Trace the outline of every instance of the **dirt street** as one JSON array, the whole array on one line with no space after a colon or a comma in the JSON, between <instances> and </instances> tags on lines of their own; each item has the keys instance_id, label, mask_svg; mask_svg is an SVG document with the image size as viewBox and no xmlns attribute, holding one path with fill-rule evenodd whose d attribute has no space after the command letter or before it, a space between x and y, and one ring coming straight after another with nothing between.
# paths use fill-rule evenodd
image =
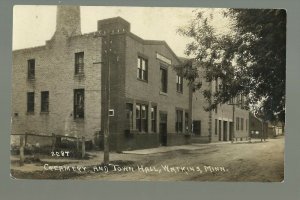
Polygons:
<instances>
[{"instance_id":1,"label":"dirt street","mask_svg":"<svg viewBox=\"0 0 300 200\"><path fill-rule=\"evenodd\" d=\"M160 153L154 153L146 155L130 154L122 154L110 153L111 164L108 166L99 165L103 159L103 152L90 152L93 158L86 160L81 160L40 158L42 162L27 164L21 167L16 163L16 157L12 157L12 175L17 178L54 179L88 179L111 180L145 180L182 181L186 180L193 181L237 181L260 182L281 182L284 178L284 137L279 137L275 139L269 139L265 142L240 143L212 144L205 145L197 144L191 145L186 149L181 149ZM69 169L65 166L77 166L77 168Z\"/></svg>"}]
</instances>

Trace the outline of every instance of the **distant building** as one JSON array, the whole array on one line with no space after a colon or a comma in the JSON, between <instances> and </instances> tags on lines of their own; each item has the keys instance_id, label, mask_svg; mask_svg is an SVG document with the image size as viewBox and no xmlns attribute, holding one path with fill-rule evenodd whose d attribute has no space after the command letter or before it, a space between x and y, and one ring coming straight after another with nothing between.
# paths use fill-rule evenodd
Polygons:
<instances>
[{"instance_id":1,"label":"distant building","mask_svg":"<svg viewBox=\"0 0 300 200\"><path fill-rule=\"evenodd\" d=\"M284 126L281 122L275 123L275 124L268 121L264 121L261 119L257 117L252 114L250 114L250 136L253 138L273 138L282 135L284 135Z\"/></svg>"},{"instance_id":2,"label":"distant building","mask_svg":"<svg viewBox=\"0 0 300 200\"><path fill-rule=\"evenodd\" d=\"M103 145L103 133L109 117L110 141L110 149L119 150L156 147L162 145L176 145L194 142L227 141L233 137L232 116L232 105L221 105L217 111L206 112L202 109L205 101L200 93L193 94L183 77L171 67L182 63L165 41L145 40L130 32L130 24L124 19L117 17L98 21L98 31L86 34L81 34L80 27L80 10L78 6L58 6L56 30L54 36L43 46L13 51L13 62L12 133L22 134L26 132L47 135L54 133L58 135L67 135L79 137L84 136L96 146ZM236 121L235 136L247 136L249 127L248 120L248 111L236 107L235 111ZM203 84L213 90L215 82ZM110 118L108 109L112 109Z\"/></svg>"},{"instance_id":3,"label":"distant building","mask_svg":"<svg viewBox=\"0 0 300 200\"><path fill-rule=\"evenodd\" d=\"M194 142L227 141L231 141L234 137L243 138L249 137L249 111L245 107L245 97L240 95L227 103L218 105L217 108L211 111L206 112L203 108L209 105L209 102L203 96L202 92L207 89L213 93L221 89L220 86L220 80L206 81L204 74L200 72L200 78L202 85L199 91L196 91L193 95L192 107L193 131L196 137L192 138Z\"/></svg>"}]
</instances>

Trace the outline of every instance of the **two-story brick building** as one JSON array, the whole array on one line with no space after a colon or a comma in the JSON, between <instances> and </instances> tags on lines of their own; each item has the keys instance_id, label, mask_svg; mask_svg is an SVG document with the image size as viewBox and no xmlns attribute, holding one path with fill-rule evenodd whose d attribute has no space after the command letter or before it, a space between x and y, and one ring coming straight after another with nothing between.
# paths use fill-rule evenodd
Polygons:
<instances>
[{"instance_id":1,"label":"two-story brick building","mask_svg":"<svg viewBox=\"0 0 300 200\"><path fill-rule=\"evenodd\" d=\"M110 145L112 149L127 149L153 147L163 145L181 144L186 143L185 133L189 117L190 109L189 105L190 95L189 88L173 69L172 65L179 65L180 61L167 44L163 41L144 40L130 32L130 23L119 17L98 21L98 31L86 34L81 34L80 27L80 9L76 6L58 6L56 31L53 37L43 46L13 51L13 118L12 133L18 133L31 132L48 135L52 133L60 135L84 136L97 143L103 132L108 116L107 111L108 95L110 95L110 109L114 109L114 116L109 117L110 123Z\"/></svg>"},{"instance_id":2,"label":"two-story brick building","mask_svg":"<svg viewBox=\"0 0 300 200\"><path fill-rule=\"evenodd\" d=\"M189 105L190 93L189 88L183 81L182 77L177 75L172 66L180 64L180 61L165 41L160 41L144 40L130 32L130 23L119 17L107 19L98 21L98 30L108 34L103 36L102 49L103 66L102 64L102 77L108 77L108 70L110 70L110 107L115 113L113 117L110 117L110 123L111 141L110 145L113 149L115 145L121 148L140 148L153 147L161 145L165 145L182 144L186 143L185 128L188 124L190 109ZM105 90L102 94L102 120L106 121L107 104L108 100L104 100L108 94ZM102 78L102 87L107 88L107 79Z\"/></svg>"},{"instance_id":3,"label":"two-story brick building","mask_svg":"<svg viewBox=\"0 0 300 200\"><path fill-rule=\"evenodd\" d=\"M231 106L225 105L220 107L216 113L203 111L203 106L205 102L201 94L193 94L185 79L172 68L182 63L165 41L145 40L137 36L130 31L130 23L119 17L111 18L98 21L98 31L86 34L81 34L80 25L80 8L76 6L58 6L56 30L54 36L43 46L13 51L13 64L12 133L18 133L33 132L39 134L50 135L54 133L58 135L84 136L95 145L101 145L103 141L103 132L106 127L109 117L110 149L118 150L156 147L162 145L176 145L190 143L192 138L199 142L222 140L229 140L231 131L232 111ZM237 129L236 134L246 134L247 130L247 115L248 111L240 111L236 109L236 115L241 121L241 129ZM113 116L108 116L108 109L113 109ZM204 86L213 88L213 82ZM190 134L192 126L196 135Z\"/></svg>"}]
</instances>

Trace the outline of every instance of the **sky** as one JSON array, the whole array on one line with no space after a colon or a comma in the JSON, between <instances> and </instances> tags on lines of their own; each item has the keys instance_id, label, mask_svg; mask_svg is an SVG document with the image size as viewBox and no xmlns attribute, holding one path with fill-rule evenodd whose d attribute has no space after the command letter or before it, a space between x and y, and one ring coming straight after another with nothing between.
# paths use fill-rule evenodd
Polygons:
<instances>
[{"instance_id":1,"label":"sky","mask_svg":"<svg viewBox=\"0 0 300 200\"><path fill-rule=\"evenodd\" d=\"M128 21L131 25L131 32L144 39L151 40L165 40L177 56L185 57L184 52L187 43L191 41L191 39L180 35L175 32L180 27L187 25L195 16L195 8L178 8L156 7L123 7L101 6L81 6L81 33L87 33L97 31L97 20L119 16ZM13 15L13 50L27 48L44 45L46 40L50 39L54 33L56 24L56 6L46 6L19 5L14 6ZM220 29L227 28L223 21L225 20L220 17L216 19L215 24Z\"/></svg>"}]
</instances>

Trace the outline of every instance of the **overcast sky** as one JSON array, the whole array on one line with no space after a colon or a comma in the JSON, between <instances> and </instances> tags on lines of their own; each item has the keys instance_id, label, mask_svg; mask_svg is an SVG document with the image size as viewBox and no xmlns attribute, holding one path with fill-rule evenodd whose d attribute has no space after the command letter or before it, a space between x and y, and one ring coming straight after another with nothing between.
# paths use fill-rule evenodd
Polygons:
<instances>
[{"instance_id":1,"label":"overcast sky","mask_svg":"<svg viewBox=\"0 0 300 200\"><path fill-rule=\"evenodd\" d=\"M97 31L97 20L119 16L131 23L131 32L139 36L144 39L157 40L165 40L176 54L179 56L184 56L184 50L187 43L191 40L176 33L176 29L187 24L194 16L194 12L195 8L168 8L146 7L111 7L89 6L81 6L81 29L82 33L87 33ZM13 17L13 50L37 46L44 45L46 40L50 39L54 33L56 20L56 6L14 6ZM223 27L224 29L224 20L220 18L216 20L216 26Z\"/></svg>"}]
</instances>

